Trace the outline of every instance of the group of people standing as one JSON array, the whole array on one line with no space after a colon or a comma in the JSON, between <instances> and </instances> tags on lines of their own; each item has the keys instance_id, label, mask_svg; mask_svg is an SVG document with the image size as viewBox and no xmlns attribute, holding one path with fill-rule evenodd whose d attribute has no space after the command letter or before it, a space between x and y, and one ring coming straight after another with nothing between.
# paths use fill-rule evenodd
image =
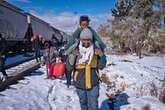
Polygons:
<instances>
[{"instance_id":1,"label":"group of people standing","mask_svg":"<svg viewBox=\"0 0 165 110\"><path fill-rule=\"evenodd\" d=\"M104 53L104 48L105 50L106 46L98 35L89 25L90 21L88 17L89 16L81 16L80 19L80 25L74 33L72 39L68 43L64 51L65 56L56 57L60 55L59 54L57 48L52 46L50 42L45 42L44 45L45 50L44 55L44 62L48 67L48 64L58 63L62 63L65 64L65 71L67 82L67 83L68 88L71 84L71 77L73 73L73 82L76 88L77 94L78 94L81 108L81 110L99 110L98 106L99 88L99 69L103 69L106 65L106 57ZM35 57L37 62L41 61L41 56L40 52L42 44L42 37L38 35L37 36L33 36L31 40L33 43L33 48L35 52ZM4 59L3 55L5 50L4 49L4 38L3 40L1 33L0 35L0 50L1 48L0 55L0 70L3 74L3 75L7 77L7 75L5 71L4 70ZM48 78L52 77L50 76L52 75L48 74Z\"/></svg>"},{"instance_id":2,"label":"group of people standing","mask_svg":"<svg viewBox=\"0 0 165 110\"><path fill-rule=\"evenodd\" d=\"M80 103L81 109L82 110L99 110L98 104L99 90L99 84L100 80L99 73L99 69L103 69L106 65L106 57L104 53L104 48L105 50L106 46L98 35L89 25L90 20L89 20L88 16L81 16L80 19L80 25L77 29L73 34L72 39L71 38L65 48L64 54L65 56L60 57L63 58L66 56L65 60L58 62L56 58L60 58L56 56L58 52L57 52L56 48L52 47L49 43L45 43L45 55L44 53L45 64L47 65L49 72L52 71L52 66L51 68L49 64L57 63L61 63L65 64L65 74L67 81L67 87L68 87L72 84L71 79L73 75L73 82L76 88L76 91L78 95ZM47 75L49 79L53 76L50 74Z\"/></svg>"}]
</instances>

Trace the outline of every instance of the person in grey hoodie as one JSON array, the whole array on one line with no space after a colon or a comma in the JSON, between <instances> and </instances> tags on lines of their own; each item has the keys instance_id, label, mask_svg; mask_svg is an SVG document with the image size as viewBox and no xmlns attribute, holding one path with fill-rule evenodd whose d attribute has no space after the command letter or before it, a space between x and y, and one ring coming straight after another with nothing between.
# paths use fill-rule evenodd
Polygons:
<instances>
[{"instance_id":1,"label":"person in grey hoodie","mask_svg":"<svg viewBox=\"0 0 165 110\"><path fill-rule=\"evenodd\" d=\"M81 107L81 110L99 110L98 106L99 88L99 76L98 69L103 69L106 65L106 57L103 52L100 48L95 48L93 41L93 34L89 28L84 28L80 34L80 41L78 46L72 52L68 57L67 61L66 62L66 73L67 71L70 75L72 70L73 72L73 78L74 84L76 88L77 94L78 94Z\"/></svg>"}]
</instances>

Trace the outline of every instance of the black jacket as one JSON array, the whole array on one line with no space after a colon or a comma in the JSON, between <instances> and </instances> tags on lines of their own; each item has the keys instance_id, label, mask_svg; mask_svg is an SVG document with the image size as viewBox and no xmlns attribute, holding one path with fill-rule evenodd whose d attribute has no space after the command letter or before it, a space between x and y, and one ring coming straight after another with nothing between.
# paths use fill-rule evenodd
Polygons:
<instances>
[{"instance_id":1,"label":"black jacket","mask_svg":"<svg viewBox=\"0 0 165 110\"><path fill-rule=\"evenodd\" d=\"M85 80L87 80L85 77L85 69L76 70L75 67L77 65L71 65L69 61L69 59L67 59L66 64L66 72L67 72L66 74L71 74L72 72L73 71L74 71L73 78L75 75L75 71L79 72L78 73L76 82L74 79L74 86L75 84L76 88L87 89L85 86ZM104 55L100 57L99 55L97 61L98 61L97 66L96 68L91 68L91 76L90 74L91 78L91 87L97 86L99 84L98 69L103 69L106 65L107 60L106 62L106 56ZM70 80L72 79L70 79L67 77L67 80ZM70 75L66 75L68 76ZM67 81L69 82L71 81Z\"/></svg>"},{"instance_id":2,"label":"black jacket","mask_svg":"<svg viewBox=\"0 0 165 110\"><path fill-rule=\"evenodd\" d=\"M35 51L41 49L42 45L42 42L39 40L34 40L33 43L33 47Z\"/></svg>"},{"instance_id":3,"label":"black jacket","mask_svg":"<svg viewBox=\"0 0 165 110\"><path fill-rule=\"evenodd\" d=\"M5 55L7 48L7 43L5 39L1 37L0 38L0 56Z\"/></svg>"}]
</instances>

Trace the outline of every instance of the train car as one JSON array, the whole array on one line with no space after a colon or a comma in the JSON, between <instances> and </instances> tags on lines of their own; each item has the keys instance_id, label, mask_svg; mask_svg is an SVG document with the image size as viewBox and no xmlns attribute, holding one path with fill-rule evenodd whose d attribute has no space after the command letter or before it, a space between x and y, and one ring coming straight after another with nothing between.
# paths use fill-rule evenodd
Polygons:
<instances>
[{"instance_id":1,"label":"train car","mask_svg":"<svg viewBox=\"0 0 165 110\"><path fill-rule=\"evenodd\" d=\"M14 52L20 52L31 48L29 47L31 44L30 40L33 35L41 35L45 41L52 41L52 38L54 38L60 42L63 42L63 37L59 30L51 26L51 25L35 16L29 13L25 13L22 9L18 8L11 4L5 1L1 1L0 4L0 32L2 35L7 41L9 51Z\"/></svg>"},{"instance_id":2,"label":"train car","mask_svg":"<svg viewBox=\"0 0 165 110\"><path fill-rule=\"evenodd\" d=\"M72 36L69 35L62 31L60 31L60 32L63 37L63 42L69 42L70 39L72 39Z\"/></svg>"},{"instance_id":3,"label":"train car","mask_svg":"<svg viewBox=\"0 0 165 110\"><path fill-rule=\"evenodd\" d=\"M63 42L63 37L61 33L59 32L61 31L53 27L52 28L54 32L53 38L54 36L58 42Z\"/></svg>"},{"instance_id":4,"label":"train car","mask_svg":"<svg viewBox=\"0 0 165 110\"><path fill-rule=\"evenodd\" d=\"M46 22L33 15L29 13L27 13L28 20L28 24L29 22L32 26L33 34L36 35L40 35L44 38L43 39L47 40L51 40L51 39L53 35L54 34L55 34L51 26Z\"/></svg>"},{"instance_id":5,"label":"train car","mask_svg":"<svg viewBox=\"0 0 165 110\"><path fill-rule=\"evenodd\" d=\"M27 13L28 18L28 22L32 25L33 34L35 35L39 35L43 37L43 40L47 41L51 41L51 44L54 46L58 47L62 45L63 41L63 37L61 33L60 34L60 30L57 29L52 26L44 21L31 14Z\"/></svg>"},{"instance_id":6,"label":"train car","mask_svg":"<svg viewBox=\"0 0 165 110\"><path fill-rule=\"evenodd\" d=\"M20 9L8 3L8 2L3 1L1 2L0 3L0 32L5 39L7 40L9 48L14 51L14 50L16 51L19 47L23 47L19 45L22 45L22 41L24 41L25 34L28 28L27 19L27 17L25 13L22 12L24 11Z\"/></svg>"},{"instance_id":7,"label":"train car","mask_svg":"<svg viewBox=\"0 0 165 110\"><path fill-rule=\"evenodd\" d=\"M53 27L52 27L55 33L55 37L57 38L57 41L59 41L59 45L62 46L67 45L67 44L71 38L72 36L69 35L64 32Z\"/></svg>"}]
</instances>

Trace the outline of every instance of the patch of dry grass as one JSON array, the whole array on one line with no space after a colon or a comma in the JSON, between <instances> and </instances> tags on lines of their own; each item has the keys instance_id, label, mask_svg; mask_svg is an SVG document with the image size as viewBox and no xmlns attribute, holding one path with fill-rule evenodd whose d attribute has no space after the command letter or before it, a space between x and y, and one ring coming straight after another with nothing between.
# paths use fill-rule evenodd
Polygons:
<instances>
[{"instance_id":1,"label":"patch of dry grass","mask_svg":"<svg viewBox=\"0 0 165 110\"><path fill-rule=\"evenodd\" d=\"M144 106L142 110L151 110L151 106L148 104Z\"/></svg>"},{"instance_id":2,"label":"patch of dry grass","mask_svg":"<svg viewBox=\"0 0 165 110\"><path fill-rule=\"evenodd\" d=\"M153 82L149 85L151 86L150 93L150 95L153 96L157 97L158 95L158 91L156 86Z\"/></svg>"},{"instance_id":3,"label":"patch of dry grass","mask_svg":"<svg viewBox=\"0 0 165 110\"><path fill-rule=\"evenodd\" d=\"M163 88L161 92L160 91L159 99L161 102L165 104L165 78L164 76L163 84Z\"/></svg>"},{"instance_id":4,"label":"patch of dry grass","mask_svg":"<svg viewBox=\"0 0 165 110\"><path fill-rule=\"evenodd\" d=\"M101 77L101 81L107 85L111 85L112 83L109 78L106 74L102 74Z\"/></svg>"}]
</instances>

